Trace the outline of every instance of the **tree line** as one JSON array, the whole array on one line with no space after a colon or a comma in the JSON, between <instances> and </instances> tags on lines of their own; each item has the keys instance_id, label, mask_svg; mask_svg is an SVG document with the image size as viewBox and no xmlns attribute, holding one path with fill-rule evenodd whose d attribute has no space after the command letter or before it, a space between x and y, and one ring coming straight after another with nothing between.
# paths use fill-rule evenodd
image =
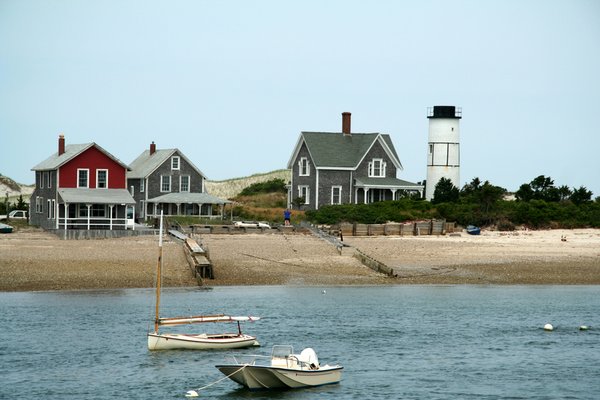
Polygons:
<instances>
[{"instance_id":1,"label":"tree line","mask_svg":"<svg viewBox=\"0 0 600 400\"><path fill-rule=\"evenodd\" d=\"M541 175L529 182L522 184L514 194L514 198L503 188L477 178L464 185L462 189L455 187L449 179L442 178L435 187L433 198L430 202L408 193L399 200L368 204L326 206L314 211L307 211L306 216L312 222L320 224L333 224L341 222L371 223L400 222L421 219L443 219L456 222L461 225L474 225L502 230L514 230L518 225L534 229L561 228L582 228L587 227L600 228L600 196L592 200L593 193L584 187L570 189L566 186L556 186L551 178Z\"/></svg>"}]
</instances>

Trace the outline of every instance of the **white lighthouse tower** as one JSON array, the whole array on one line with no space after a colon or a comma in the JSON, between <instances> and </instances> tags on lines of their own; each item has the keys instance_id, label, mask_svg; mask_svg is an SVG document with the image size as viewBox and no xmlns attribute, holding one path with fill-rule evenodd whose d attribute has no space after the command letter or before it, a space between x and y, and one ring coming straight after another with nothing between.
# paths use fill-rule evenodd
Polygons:
<instances>
[{"instance_id":1,"label":"white lighthouse tower","mask_svg":"<svg viewBox=\"0 0 600 400\"><path fill-rule=\"evenodd\" d=\"M429 128L426 191L426 199L430 201L433 198L435 187L441 178L450 179L455 187L460 188L460 162L459 139L459 121L462 117L462 109L452 106L435 106L428 109Z\"/></svg>"}]
</instances>

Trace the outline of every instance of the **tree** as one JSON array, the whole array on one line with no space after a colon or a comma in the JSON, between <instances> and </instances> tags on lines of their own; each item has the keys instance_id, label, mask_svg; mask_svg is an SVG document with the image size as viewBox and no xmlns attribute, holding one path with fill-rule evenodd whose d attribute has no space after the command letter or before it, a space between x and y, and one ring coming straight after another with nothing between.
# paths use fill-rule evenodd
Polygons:
<instances>
[{"instance_id":1,"label":"tree","mask_svg":"<svg viewBox=\"0 0 600 400\"><path fill-rule=\"evenodd\" d=\"M592 194L592 192L587 190L584 186L582 186L578 189L574 189L572 193L569 198L575 205L579 205L585 203L591 202Z\"/></svg>"},{"instance_id":2,"label":"tree","mask_svg":"<svg viewBox=\"0 0 600 400\"><path fill-rule=\"evenodd\" d=\"M459 197L459 188L455 187L450 179L445 178L441 178L437 184L434 191L434 195L432 201L433 204L437 204L447 202L454 202L458 201Z\"/></svg>"},{"instance_id":3,"label":"tree","mask_svg":"<svg viewBox=\"0 0 600 400\"><path fill-rule=\"evenodd\" d=\"M561 191L554 186L554 181L549 177L545 177L543 174L534 179L528 184L522 184L516 194L516 198L521 201L540 200L551 202L557 202L561 200Z\"/></svg>"}]
</instances>

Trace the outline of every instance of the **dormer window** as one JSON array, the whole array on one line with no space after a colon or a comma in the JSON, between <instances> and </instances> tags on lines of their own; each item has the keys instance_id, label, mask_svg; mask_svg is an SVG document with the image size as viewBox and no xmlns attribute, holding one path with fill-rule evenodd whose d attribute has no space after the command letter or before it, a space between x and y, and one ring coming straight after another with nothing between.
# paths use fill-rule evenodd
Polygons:
<instances>
[{"instance_id":1,"label":"dormer window","mask_svg":"<svg viewBox=\"0 0 600 400\"><path fill-rule=\"evenodd\" d=\"M180 157L178 156L173 156L171 159L171 169L174 170L180 170Z\"/></svg>"},{"instance_id":2,"label":"dormer window","mask_svg":"<svg viewBox=\"0 0 600 400\"><path fill-rule=\"evenodd\" d=\"M299 161L299 176L310 176L310 168L309 163L307 157L301 157Z\"/></svg>"},{"instance_id":3,"label":"dormer window","mask_svg":"<svg viewBox=\"0 0 600 400\"><path fill-rule=\"evenodd\" d=\"M371 177L385 177L386 175L386 162L383 161L383 159L373 159L370 163L369 161L368 170L368 176Z\"/></svg>"}]
</instances>

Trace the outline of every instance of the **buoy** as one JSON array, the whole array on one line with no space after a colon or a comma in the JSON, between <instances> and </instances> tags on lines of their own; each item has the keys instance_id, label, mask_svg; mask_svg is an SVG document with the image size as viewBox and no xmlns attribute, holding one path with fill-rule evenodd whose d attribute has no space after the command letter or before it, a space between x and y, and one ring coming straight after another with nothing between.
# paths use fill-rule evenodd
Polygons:
<instances>
[{"instance_id":1,"label":"buoy","mask_svg":"<svg viewBox=\"0 0 600 400\"><path fill-rule=\"evenodd\" d=\"M322 294L326 294L326 290L324 290L323 289Z\"/></svg>"},{"instance_id":2,"label":"buoy","mask_svg":"<svg viewBox=\"0 0 600 400\"><path fill-rule=\"evenodd\" d=\"M580 330L584 331L589 329L590 328L586 325L582 325L579 327L579 331Z\"/></svg>"},{"instance_id":3,"label":"buoy","mask_svg":"<svg viewBox=\"0 0 600 400\"><path fill-rule=\"evenodd\" d=\"M198 392L197 392L194 390L189 390L186 394L185 396L189 398L196 397L200 396L199 395Z\"/></svg>"},{"instance_id":4,"label":"buoy","mask_svg":"<svg viewBox=\"0 0 600 400\"><path fill-rule=\"evenodd\" d=\"M545 324L543 329L547 331L553 331L554 328L552 324L546 323L548 324Z\"/></svg>"}]
</instances>

